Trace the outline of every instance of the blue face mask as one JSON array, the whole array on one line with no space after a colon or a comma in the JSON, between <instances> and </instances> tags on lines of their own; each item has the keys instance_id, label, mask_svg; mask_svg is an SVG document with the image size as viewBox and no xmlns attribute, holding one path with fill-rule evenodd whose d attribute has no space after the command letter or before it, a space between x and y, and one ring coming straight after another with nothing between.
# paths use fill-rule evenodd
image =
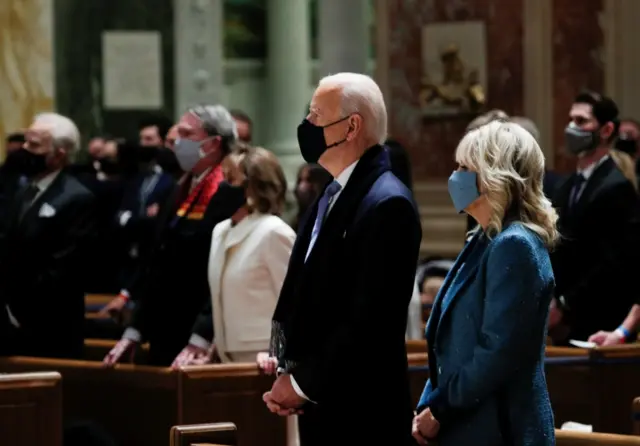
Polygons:
<instances>
[{"instance_id":1,"label":"blue face mask","mask_svg":"<svg viewBox=\"0 0 640 446\"><path fill-rule=\"evenodd\" d=\"M464 209L465 209L478 198L481 196L477 186L477 173L468 171L454 171L449 178L448 183L448 188L454 207L458 213L463 213Z\"/></svg>"}]
</instances>

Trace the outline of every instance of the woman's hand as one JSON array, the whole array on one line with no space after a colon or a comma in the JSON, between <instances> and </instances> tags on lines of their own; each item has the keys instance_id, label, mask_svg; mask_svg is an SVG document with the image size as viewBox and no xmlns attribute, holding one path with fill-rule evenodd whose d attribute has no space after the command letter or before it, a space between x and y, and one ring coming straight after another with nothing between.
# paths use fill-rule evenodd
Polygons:
<instances>
[{"instance_id":1,"label":"woman's hand","mask_svg":"<svg viewBox=\"0 0 640 446\"><path fill-rule=\"evenodd\" d=\"M429 440L435 439L440 429L440 425L431 412L431 411L428 407L419 414L415 415L412 425L412 435L419 445L427 445Z\"/></svg>"},{"instance_id":2,"label":"woman's hand","mask_svg":"<svg viewBox=\"0 0 640 446\"><path fill-rule=\"evenodd\" d=\"M270 375L275 374L277 367L278 361L276 357L270 357L268 353L264 352L260 352L262 353L258 353L256 361L259 367L265 374Z\"/></svg>"}]
</instances>

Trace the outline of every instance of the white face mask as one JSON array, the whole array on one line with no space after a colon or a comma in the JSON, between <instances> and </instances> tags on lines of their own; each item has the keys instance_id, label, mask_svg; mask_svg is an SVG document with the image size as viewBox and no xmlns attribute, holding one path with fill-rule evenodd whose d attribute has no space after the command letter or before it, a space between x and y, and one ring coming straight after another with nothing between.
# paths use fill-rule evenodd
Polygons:
<instances>
[{"instance_id":1,"label":"white face mask","mask_svg":"<svg viewBox=\"0 0 640 446\"><path fill-rule=\"evenodd\" d=\"M194 141L187 139L178 138L175 143L174 150L176 158L181 168L185 172L190 172L195 166L204 156L201 146L204 141Z\"/></svg>"}]
</instances>

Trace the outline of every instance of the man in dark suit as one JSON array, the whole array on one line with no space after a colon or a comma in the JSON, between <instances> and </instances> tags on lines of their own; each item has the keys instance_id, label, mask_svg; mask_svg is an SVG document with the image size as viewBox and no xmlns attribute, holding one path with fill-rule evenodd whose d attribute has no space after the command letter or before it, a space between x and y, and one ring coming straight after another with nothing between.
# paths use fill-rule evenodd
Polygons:
<instances>
[{"instance_id":1,"label":"man in dark suit","mask_svg":"<svg viewBox=\"0 0 640 446\"><path fill-rule=\"evenodd\" d=\"M322 79L313 97L308 117L298 126L298 141L305 161L322 165L334 178L301 225L273 320L272 353L278 358L280 375L264 398L269 409L282 415L303 411L299 418L301 445L341 445L385 443L397 445L411 444L410 434L412 411L408 382L405 337L408 307L412 294L421 236L419 216L411 193L405 185L392 174L388 154L382 145L385 141L387 116L382 94L372 78L359 74L343 73ZM381 330L372 342L361 342L373 330ZM378 356L384 357L384 367L371 367Z\"/></svg>"},{"instance_id":2,"label":"man in dark suit","mask_svg":"<svg viewBox=\"0 0 640 446\"><path fill-rule=\"evenodd\" d=\"M70 156L79 147L79 133L74 123L67 118L53 113L46 113L36 117L26 136L25 147L18 152L15 162L18 169L27 180L23 188L17 193L9 214L10 224L3 250L0 268L0 320L9 336L9 342L1 344L6 353L33 356L81 358L83 349L84 298L83 270L86 243L94 225L94 198L91 192L63 169L67 164Z\"/></svg>"},{"instance_id":3,"label":"man in dark suit","mask_svg":"<svg viewBox=\"0 0 640 446\"><path fill-rule=\"evenodd\" d=\"M149 362L154 365L169 366L186 344L194 356L207 355L210 346L206 339L213 339L213 324L207 271L212 232L215 225L234 214L245 202L244 191L238 196L236 190L223 181L221 163L236 141L237 131L232 117L223 106L197 106L184 114L178 125L179 138L175 148L177 158L186 174L168 200L167 211L158 217L157 233L154 238L154 245L146 259L141 260L142 267L134 277L131 284L117 299L124 301L133 299L135 305L130 325L119 342L105 358L106 365L113 365L126 353L132 351L136 345L146 339L150 344Z\"/></svg>"},{"instance_id":4,"label":"man in dark suit","mask_svg":"<svg viewBox=\"0 0 640 446\"><path fill-rule=\"evenodd\" d=\"M550 326L555 329L554 337L559 341L570 339L585 340L599 329L614 330L634 302L634 295L628 291L633 284L634 257L638 248L638 196L632 184L617 167L609 152L616 137L618 124L618 108L612 99L586 91L576 97L569 113L570 122L565 131L566 150L577 158L577 171L559 187L554 199L554 205L559 211L559 228L563 238L551 257L556 281L556 298L552 304Z\"/></svg>"}]
</instances>

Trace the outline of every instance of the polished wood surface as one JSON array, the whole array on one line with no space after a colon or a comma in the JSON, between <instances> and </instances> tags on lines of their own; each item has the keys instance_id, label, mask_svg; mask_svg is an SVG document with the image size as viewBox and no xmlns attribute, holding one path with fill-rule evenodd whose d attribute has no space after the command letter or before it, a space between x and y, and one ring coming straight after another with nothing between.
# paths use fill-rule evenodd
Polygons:
<instances>
[{"instance_id":1,"label":"polished wood surface","mask_svg":"<svg viewBox=\"0 0 640 446\"><path fill-rule=\"evenodd\" d=\"M61 374L54 372L38 372L34 373L8 374L0 375L0 444L15 445L62 446L62 397Z\"/></svg>"},{"instance_id":2,"label":"polished wood surface","mask_svg":"<svg viewBox=\"0 0 640 446\"><path fill-rule=\"evenodd\" d=\"M237 429L233 423L210 423L206 424L202 424L175 426L170 430L170 446L203 446L207 445L216 446L234 446L238 444Z\"/></svg>"}]
</instances>

